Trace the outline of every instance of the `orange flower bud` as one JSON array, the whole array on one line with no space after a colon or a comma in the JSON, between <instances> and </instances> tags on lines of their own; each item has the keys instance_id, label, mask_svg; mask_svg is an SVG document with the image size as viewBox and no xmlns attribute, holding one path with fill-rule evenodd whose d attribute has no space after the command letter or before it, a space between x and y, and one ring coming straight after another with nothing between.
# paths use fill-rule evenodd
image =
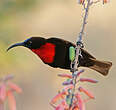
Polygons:
<instances>
[{"instance_id":1,"label":"orange flower bud","mask_svg":"<svg viewBox=\"0 0 116 110\"><path fill-rule=\"evenodd\" d=\"M58 74L58 76L68 78L72 78L72 75L70 74Z\"/></svg>"},{"instance_id":2,"label":"orange flower bud","mask_svg":"<svg viewBox=\"0 0 116 110\"><path fill-rule=\"evenodd\" d=\"M105 4L109 2L109 0L103 0L103 4Z\"/></svg>"},{"instance_id":3,"label":"orange flower bud","mask_svg":"<svg viewBox=\"0 0 116 110\"><path fill-rule=\"evenodd\" d=\"M52 105L53 104L55 104L58 100L63 99L64 99L64 95L66 95L65 92L62 92L58 94L51 100Z\"/></svg>"},{"instance_id":4,"label":"orange flower bud","mask_svg":"<svg viewBox=\"0 0 116 110\"><path fill-rule=\"evenodd\" d=\"M73 89L75 87L73 86L75 85L71 84L69 85L65 87L64 87L63 91L67 92L69 89Z\"/></svg>"},{"instance_id":5,"label":"orange flower bud","mask_svg":"<svg viewBox=\"0 0 116 110\"><path fill-rule=\"evenodd\" d=\"M81 87L79 87L79 91L84 93L89 97L92 99L94 99L94 97L92 93L91 93L87 90Z\"/></svg>"},{"instance_id":6,"label":"orange flower bud","mask_svg":"<svg viewBox=\"0 0 116 110\"><path fill-rule=\"evenodd\" d=\"M0 87L0 101L4 102L6 98L6 85L3 83Z\"/></svg>"},{"instance_id":7,"label":"orange flower bud","mask_svg":"<svg viewBox=\"0 0 116 110\"><path fill-rule=\"evenodd\" d=\"M97 83L98 81L94 79L86 78L80 78L80 80L78 81L85 82Z\"/></svg>"},{"instance_id":8,"label":"orange flower bud","mask_svg":"<svg viewBox=\"0 0 116 110\"><path fill-rule=\"evenodd\" d=\"M85 105L83 99L82 99L80 94L78 93L76 94L75 95L76 99L77 97L79 110L85 110ZM78 110L78 109L77 108L77 110Z\"/></svg>"},{"instance_id":9,"label":"orange flower bud","mask_svg":"<svg viewBox=\"0 0 116 110\"><path fill-rule=\"evenodd\" d=\"M8 82L8 86L12 89L18 93L21 93L22 91L22 89L15 84L11 82Z\"/></svg>"},{"instance_id":10,"label":"orange flower bud","mask_svg":"<svg viewBox=\"0 0 116 110\"><path fill-rule=\"evenodd\" d=\"M78 0L79 5L80 4L83 4L85 0Z\"/></svg>"},{"instance_id":11,"label":"orange flower bud","mask_svg":"<svg viewBox=\"0 0 116 110\"><path fill-rule=\"evenodd\" d=\"M10 110L16 110L16 101L13 94L11 90L10 89L7 93L9 106Z\"/></svg>"}]
</instances>

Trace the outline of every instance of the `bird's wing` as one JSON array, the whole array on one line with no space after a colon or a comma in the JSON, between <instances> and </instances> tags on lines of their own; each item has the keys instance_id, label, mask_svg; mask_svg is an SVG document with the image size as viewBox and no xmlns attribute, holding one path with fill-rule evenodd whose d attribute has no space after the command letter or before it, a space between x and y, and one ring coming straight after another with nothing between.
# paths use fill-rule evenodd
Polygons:
<instances>
[{"instance_id":1,"label":"bird's wing","mask_svg":"<svg viewBox=\"0 0 116 110\"><path fill-rule=\"evenodd\" d=\"M82 53L86 53L83 55L87 55L85 56L87 57L95 59L97 59L85 50L83 49L81 49Z\"/></svg>"},{"instance_id":2,"label":"bird's wing","mask_svg":"<svg viewBox=\"0 0 116 110\"><path fill-rule=\"evenodd\" d=\"M69 41L58 38L57 38L51 37L53 38L48 38L47 41L49 42L50 40L51 43L55 43L55 44L59 43L64 42L64 44L68 45L67 46L71 45L69 46L75 46L73 47L77 46L73 43ZM83 56L84 54L86 58L87 57L88 59L88 57L91 58L96 59L96 58L85 50L83 49L81 49L82 53Z\"/></svg>"}]
</instances>

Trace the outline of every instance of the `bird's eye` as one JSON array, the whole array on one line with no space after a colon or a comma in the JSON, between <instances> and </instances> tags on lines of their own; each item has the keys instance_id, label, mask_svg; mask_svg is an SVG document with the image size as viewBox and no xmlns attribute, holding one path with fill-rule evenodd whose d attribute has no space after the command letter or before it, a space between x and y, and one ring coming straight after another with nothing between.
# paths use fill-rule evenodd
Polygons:
<instances>
[{"instance_id":1,"label":"bird's eye","mask_svg":"<svg viewBox=\"0 0 116 110\"><path fill-rule=\"evenodd\" d=\"M27 41L26 43L25 41L25 46L29 48L31 48L32 44L32 41Z\"/></svg>"},{"instance_id":2,"label":"bird's eye","mask_svg":"<svg viewBox=\"0 0 116 110\"><path fill-rule=\"evenodd\" d=\"M32 41L29 41L28 44L32 44Z\"/></svg>"},{"instance_id":3,"label":"bird's eye","mask_svg":"<svg viewBox=\"0 0 116 110\"><path fill-rule=\"evenodd\" d=\"M28 41L27 44L29 47L32 45L32 41Z\"/></svg>"}]
</instances>

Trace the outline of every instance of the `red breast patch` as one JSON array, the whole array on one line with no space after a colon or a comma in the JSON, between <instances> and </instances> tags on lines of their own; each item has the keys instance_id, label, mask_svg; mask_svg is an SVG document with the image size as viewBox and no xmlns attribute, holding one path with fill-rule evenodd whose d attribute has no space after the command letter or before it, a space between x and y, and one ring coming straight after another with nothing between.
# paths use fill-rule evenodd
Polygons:
<instances>
[{"instance_id":1,"label":"red breast patch","mask_svg":"<svg viewBox=\"0 0 116 110\"><path fill-rule=\"evenodd\" d=\"M32 49L33 52L39 56L44 63L52 63L54 61L55 51L55 45L50 43L46 43L46 44L41 46L40 48L36 49Z\"/></svg>"}]
</instances>

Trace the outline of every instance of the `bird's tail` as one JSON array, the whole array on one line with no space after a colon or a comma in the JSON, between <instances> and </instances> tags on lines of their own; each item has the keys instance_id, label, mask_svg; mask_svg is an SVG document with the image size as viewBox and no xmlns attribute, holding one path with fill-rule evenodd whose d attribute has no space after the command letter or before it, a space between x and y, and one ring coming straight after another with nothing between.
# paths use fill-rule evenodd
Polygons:
<instances>
[{"instance_id":1,"label":"bird's tail","mask_svg":"<svg viewBox=\"0 0 116 110\"><path fill-rule=\"evenodd\" d=\"M105 76L108 74L110 67L111 69L112 63L111 62L105 61L101 61L94 59L91 58L91 62L92 61L94 65L88 68L92 68L91 69L95 70Z\"/></svg>"}]
</instances>

